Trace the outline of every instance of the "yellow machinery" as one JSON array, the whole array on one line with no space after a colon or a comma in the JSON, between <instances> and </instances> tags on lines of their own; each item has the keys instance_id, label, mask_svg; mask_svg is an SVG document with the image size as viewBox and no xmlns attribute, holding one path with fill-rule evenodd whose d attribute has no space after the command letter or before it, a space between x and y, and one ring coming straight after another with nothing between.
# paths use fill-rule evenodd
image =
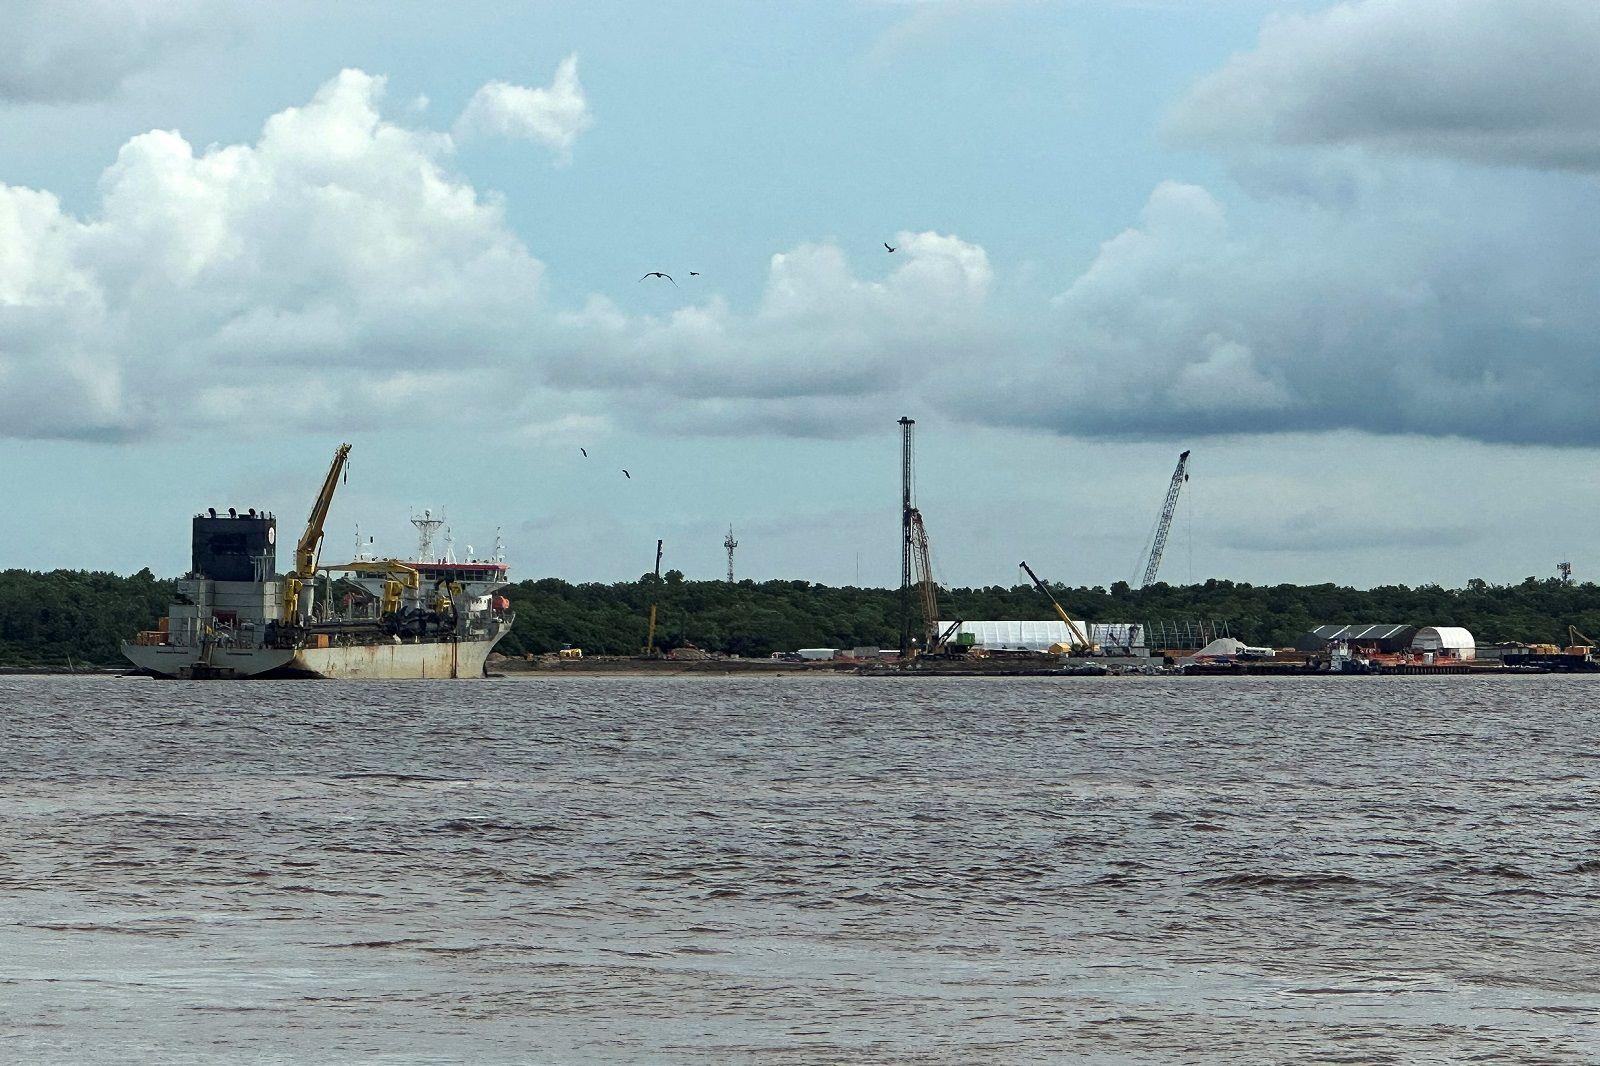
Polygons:
<instances>
[{"instance_id":1,"label":"yellow machinery","mask_svg":"<svg viewBox=\"0 0 1600 1066\"><path fill-rule=\"evenodd\" d=\"M386 578L380 608L380 615L397 614L402 607L405 590L420 591L421 581L419 572L402 562L395 560L367 560L321 567L325 572L348 572L368 574L385 574Z\"/></svg>"},{"instance_id":2,"label":"yellow machinery","mask_svg":"<svg viewBox=\"0 0 1600 1066\"><path fill-rule=\"evenodd\" d=\"M1048 588L1025 561L1019 564L1037 588L1047 597L1060 620L1066 625L1069 635L1069 653L1074 654L1093 653L1099 650L1091 641L1080 626L1073 621Z\"/></svg>"},{"instance_id":3,"label":"yellow machinery","mask_svg":"<svg viewBox=\"0 0 1600 1066\"><path fill-rule=\"evenodd\" d=\"M434 610L442 614L452 608L464 590L464 584L458 581L450 582L441 579L435 586Z\"/></svg>"},{"instance_id":4,"label":"yellow machinery","mask_svg":"<svg viewBox=\"0 0 1600 1066\"><path fill-rule=\"evenodd\" d=\"M1567 655L1591 656L1597 643L1575 627L1569 624L1569 644L1565 651Z\"/></svg>"},{"instance_id":5,"label":"yellow machinery","mask_svg":"<svg viewBox=\"0 0 1600 1066\"><path fill-rule=\"evenodd\" d=\"M305 530L296 546L294 569L283 577L284 590L283 619L287 624L297 624L300 619L300 604L301 592L305 585L314 579L328 511L352 446L345 442L337 449L324 482L314 502Z\"/></svg>"}]
</instances>

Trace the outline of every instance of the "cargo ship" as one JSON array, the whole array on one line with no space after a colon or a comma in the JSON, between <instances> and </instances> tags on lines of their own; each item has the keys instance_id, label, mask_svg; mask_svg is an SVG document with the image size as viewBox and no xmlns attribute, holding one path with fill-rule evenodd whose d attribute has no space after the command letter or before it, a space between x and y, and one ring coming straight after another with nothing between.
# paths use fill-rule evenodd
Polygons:
<instances>
[{"instance_id":1,"label":"cargo ship","mask_svg":"<svg viewBox=\"0 0 1600 1066\"><path fill-rule=\"evenodd\" d=\"M209 510L192 518L192 569L179 583L179 598L154 630L142 632L121 647L137 673L159 678L192 679L281 678L418 679L483 677L487 657L515 620L508 601L497 593L508 583L508 571L498 539L492 558L457 562L449 550L439 559L431 551L432 536L442 522L427 512L412 521L420 531L418 551L413 559L378 558L361 551L349 562L323 566L319 559L327 513L351 449L347 443L338 449L296 548L293 570L277 574L277 521L266 511Z\"/></svg>"}]
</instances>

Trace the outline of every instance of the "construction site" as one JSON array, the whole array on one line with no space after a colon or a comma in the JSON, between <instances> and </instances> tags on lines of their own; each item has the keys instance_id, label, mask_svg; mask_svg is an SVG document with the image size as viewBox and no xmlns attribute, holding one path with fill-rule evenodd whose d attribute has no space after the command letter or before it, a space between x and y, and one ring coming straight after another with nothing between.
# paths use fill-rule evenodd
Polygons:
<instances>
[{"instance_id":1,"label":"construction site","mask_svg":"<svg viewBox=\"0 0 1600 1066\"><path fill-rule=\"evenodd\" d=\"M1593 641L1571 626L1566 643L1478 643L1467 629L1453 625L1332 623L1314 626L1287 646L1261 646L1237 638L1228 619L1193 617L1088 617L1072 607L1072 589L1041 576L1025 559L1017 567L1035 593L1037 608L1019 612L1025 617L964 617L937 580L929 522L916 498L916 421L906 416L899 420L899 571L896 645L815 646L780 649L760 658L705 651L684 636L658 644L664 543L656 540L651 602L643 619L643 640L636 655L588 655L575 644L550 653L497 660L491 668L514 673L615 673L619 672L924 675L1184 675L1189 676L1576 673L1600 672ZM1174 519L1190 477L1190 450L1179 453L1130 586L1140 591L1156 584ZM737 538L731 525L721 545L726 554L726 582L734 587Z\"/></svg>"}]
</instances>

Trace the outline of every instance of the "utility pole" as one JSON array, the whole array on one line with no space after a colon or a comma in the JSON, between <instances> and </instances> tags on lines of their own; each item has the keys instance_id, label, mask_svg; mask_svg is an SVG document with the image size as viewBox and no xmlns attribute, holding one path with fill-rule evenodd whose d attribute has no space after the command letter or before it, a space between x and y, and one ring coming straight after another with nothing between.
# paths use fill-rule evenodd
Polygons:
<instances>
[{"instance_id":1,"label":"utility pole","mask_svg":"<svg viewBox=\"0 0 1600 1066\"><path fill-rule=\"evenodd\" d=\"M733 527L730 525L727 537L723 543L727 553L727 580L730 585L735 584L734 559L734 553L739 544L734 537Z\"/></svg>"},{"instance_id":2,"label":"utility pole","mask_svg":"<svg viewBox=\"0 0 1600 1066\"><path fill-rule=\"evenodd\" d=\"M661 583L661 565L663 544L662 540L658 539L655 560L655 581L652 591L652 602L650 607L645 655L653 658L655 654L654 639L656 627L658 606L656 601L659 599Z\"/></svg>"},{"instance_id":3,"label":"utility pole","mask_svg":"<svg viewBox=\"0 0 1600 1066\"><path fill-rule=\"evenodd\" d=\"M897 423L901 427L902 445L902 496L900 616L901 625L900 642L900 653L903 660L911 656L911 586L913 578L913 434L914 420L903 416Z\"/></svg>"}]
</instances>

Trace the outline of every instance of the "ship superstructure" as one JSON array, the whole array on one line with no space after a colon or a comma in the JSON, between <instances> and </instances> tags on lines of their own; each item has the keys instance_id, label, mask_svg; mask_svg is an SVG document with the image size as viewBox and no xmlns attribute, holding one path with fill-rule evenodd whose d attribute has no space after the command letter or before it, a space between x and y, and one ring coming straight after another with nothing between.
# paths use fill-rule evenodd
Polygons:
<instances>
[{"instance_id":1,"label":"ship superstructure","mask_svg":"<svg viewBox=\"0 0 1600 1066\"><path fill-rule=\"evenodd\" d=\"M487 655L515 621L508 602L496 593L509 582L499 538L492 560L384 559L362 550L352 562L322 565L319 556L328 510L350 449L346 444L337 451L295 551L293 569L277 574L277 522L267 512L210 509L192 520L192 569L179 583L179 597L159 626L122 645L125 654L142 673L171 678L226 678L276 676L375 678L458 678L482 676Z\"/></svg>"}]
</instances>

